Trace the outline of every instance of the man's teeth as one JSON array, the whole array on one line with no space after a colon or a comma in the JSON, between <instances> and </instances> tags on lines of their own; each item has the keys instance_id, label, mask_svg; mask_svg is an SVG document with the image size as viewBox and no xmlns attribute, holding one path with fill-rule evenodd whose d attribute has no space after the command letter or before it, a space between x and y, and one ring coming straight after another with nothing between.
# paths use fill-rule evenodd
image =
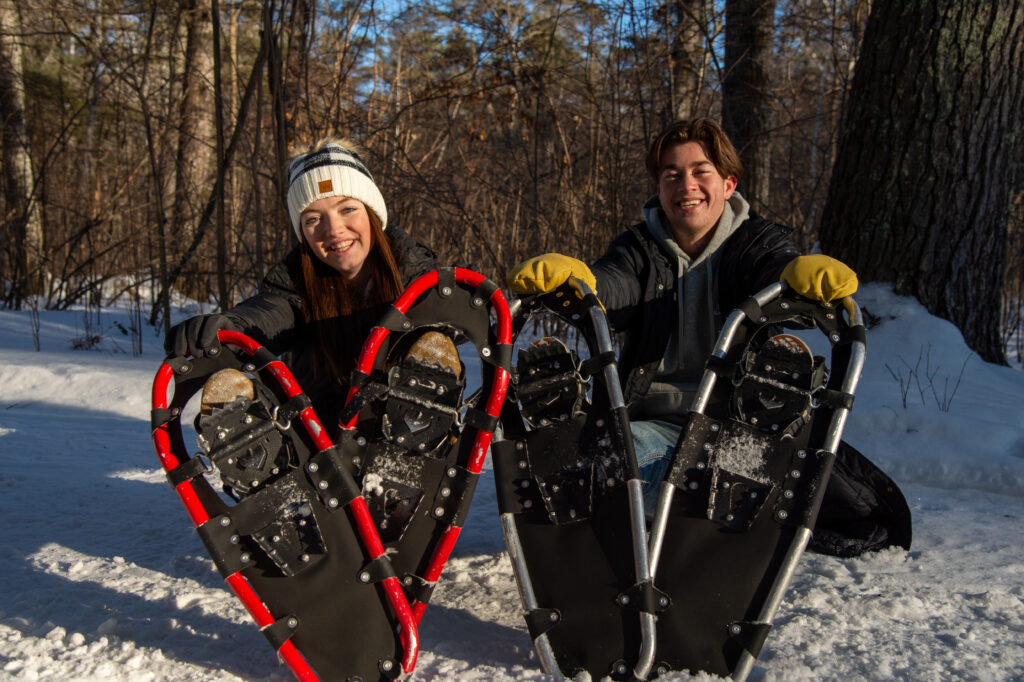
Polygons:
<instances>
[{"instance_id":1,"label":"man's teeth","mask_svg":"<svg viewBox=\"0 0 1024 682\"><path fill-rule=\"evenodd\" d=\"M692 200L688 201L685 201L681 203L682 208L687 208L695 206L699 204L699 200Z\"/></svg>"}]
</instances>

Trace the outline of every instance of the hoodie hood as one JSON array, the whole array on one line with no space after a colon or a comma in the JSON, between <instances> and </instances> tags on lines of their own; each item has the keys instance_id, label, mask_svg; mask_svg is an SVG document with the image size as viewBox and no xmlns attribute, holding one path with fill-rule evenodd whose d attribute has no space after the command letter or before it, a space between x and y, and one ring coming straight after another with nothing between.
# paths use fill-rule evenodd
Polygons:
<instances>
[{"instance_id":1,"label":"hoodie hood","mask_svg":"<svg viewBox=\"0 0 1024 682\"><path fill-rule=\"evenodd\" d=\"M659 247L676 265L676 286L674 294L677 305L678 316L656 377L641 406L630 412L639 417L650 417L676 415L688 409L704 369L704 364L714 347L716 339L716 297L714 289L714 274L724 243L750 215L750 205L737 191L725 203L723 213L706 248L699 254L692 257L685 253L672 236L657 195L652 196L642 207L644 221Z\"/></svg>"}]
</instances>

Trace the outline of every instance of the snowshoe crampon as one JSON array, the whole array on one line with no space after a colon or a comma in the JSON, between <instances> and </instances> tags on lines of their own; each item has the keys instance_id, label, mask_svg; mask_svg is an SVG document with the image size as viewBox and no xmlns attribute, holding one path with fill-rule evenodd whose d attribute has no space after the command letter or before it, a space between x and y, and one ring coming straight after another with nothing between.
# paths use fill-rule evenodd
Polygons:
<instances>
[{"instance_id":1,"label":"snowshoe crampon","mask_svg":"<svg viewBox=\"0 0 1024 682\"><path fill-rule=\"evenodd\" d=\"M656 585L668 595L672 606L659 615L655 674L675 670L703 671L741 681L750 673L800 558L810 538L865 357L864 329L859 308L850 297L829 305L800 298L780 282L750 298L728 318L698 389L688 425L683 431L661 490L651 532L650 557ZM814 357L805 343L795 336L777 333L779 327L819 330L831 344L830 370L823 357Z\"/></svg>"},{"instance_id":2,"label":"snowshoe crampon","mask_svg":"<svg viewBox=\"0 0 1024 682\"><path fill-rule=\"evenodd\" d=\"M406 455L402 449L378 449L373 439L354 430L344 430L336 446L286 366L250 338L234 331L219 331L221 347L195 358L168 358L158 371L153 390L153 437L158 456L219 571L295 676L302 680L391 680L413 670L418 652L418 623L431 588L454 544L491 431L488 418L480 417L472 430L479 462L459 443L467 419L459 414L476 410L461 403L461 380L429 350L408 348L401 368L419 380L421 368L435 392L442 384L460 397L427 401L406 394L401 398L438 405L443 418L432 422L426 412L406 420L407 410L392 406L393 439L406 431L431 435L416 440L417 460L408 471L430 471L430 475L385 476L388 458ZM410 306L441 295L433 290L450 285L452 298L477 314L464 313L469 338L481 338L494 356L507 357L510 320L505 299L493 284L472 271L444 270L420 277L396 302L384 320L414 319ZM508 382L507 364L496 364L484 383L485 409L496 421ZM185 405L202 391L195 424L201 451L189 457L180 422ZM490 338L489 313L493 310L505 337ZM378 346L388 331L375 328L366 347ZM450 319L445 310L432 321ZM425 317L439 313L428 305ZM223 495L214 490L219 478Z\"/></svg>"},{"instance_id":3,"label":"snowshoe crampon","mask_svg":"<svg viewBox=\"0 0 1024 682\"><path fill-rule=\"evenodd\" d=\"M616 361L604 312L595 295L576 280L549 294L519 300L515 324L520 331L531 320L546 314L573 328L589 350L590 359L581 359L559 339L543 338L518 350L514 382L502 419L505 440L493 444L492 457L503 531L522 598L527 625L546 673L559 677L588 672L593 679L644 677L653 659L655 611L661 608L650 578L641 488L630 429L617 374Z\"/></svg>"}]
</instances>

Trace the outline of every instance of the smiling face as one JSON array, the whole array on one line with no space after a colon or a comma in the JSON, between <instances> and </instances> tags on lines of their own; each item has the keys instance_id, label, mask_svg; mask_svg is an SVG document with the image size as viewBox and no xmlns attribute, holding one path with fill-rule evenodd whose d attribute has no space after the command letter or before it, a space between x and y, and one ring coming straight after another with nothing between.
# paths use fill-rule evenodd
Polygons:
<instances>
[{"instance_id":1,"label":"smiling face","mask_svg":"<svg viewBox=\"0 0 1024 682\"><path fill-rule=\"evenodd\" d=\"M334 196L316 200L303 210L299 219L301 231L316 257L339 272L349 280L358 276L371 250L373 239L369 216L366 207L361 201L348 197Z\"/></svg>"},{"instance_id":2,"label":"smiling face","mask_svg":"<svg viewBox=\"0 0 1024 682\"><path fill-rule=\"evenodd\" d=\"M692 256L700 252L710 239L714 229L724 210L725 201L731 197L737 184L736 176L723 177L708 157L703 147L697 142L689 141L668 147L661 154L658 182L658 194L661 206L668 219L673 237L683 250Z\"/></svg>"}]
</instances>

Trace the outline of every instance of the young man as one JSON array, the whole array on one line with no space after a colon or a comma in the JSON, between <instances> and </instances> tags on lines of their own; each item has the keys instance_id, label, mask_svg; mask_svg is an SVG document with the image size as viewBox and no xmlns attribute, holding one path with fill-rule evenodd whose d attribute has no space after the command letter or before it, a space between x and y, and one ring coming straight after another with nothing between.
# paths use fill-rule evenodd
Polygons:
<instances>
[{"instance_id":1,"label":"young man","mask_svg":"<svg viewBox=\"0 0 1024 682\"><path fill-rule=\"evenodd\" d=\"M559 254L547 254L526 261L512 270L507 281L514 292L525 294L551 291L573 275L593 286L606 308L612 329L623 334L619 370L645 489L645 503L650 513L707 360L727 315L742 301L782 277L801 295L826 301L852 294L857 288L856 274L841 262L822 255L800 256L789 229L755 215L736 188L742 169L737 152L719 125L709 118L677 122L653 140L645 165L658 190L642 207L643 221L630 227L613 241L606 251L592 266Z\"/></svg>"}]
</instances>

